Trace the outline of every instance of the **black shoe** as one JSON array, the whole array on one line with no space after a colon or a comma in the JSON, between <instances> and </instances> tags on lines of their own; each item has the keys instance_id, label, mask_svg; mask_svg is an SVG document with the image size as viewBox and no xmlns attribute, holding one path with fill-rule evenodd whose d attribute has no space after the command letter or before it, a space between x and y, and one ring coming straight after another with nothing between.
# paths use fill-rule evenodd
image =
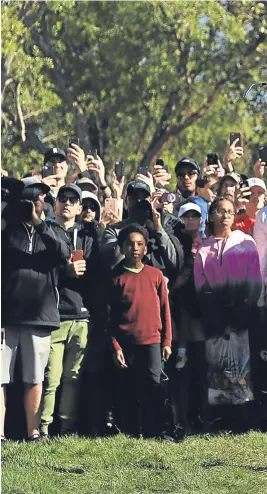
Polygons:
<instances>
[{"instance_id":1,"label":"black shoe","mask_svg":"<svg viewBox=\"0 0 267 494\"><path fill-rule=\"evenodd\" d=\"M127 434L127 437L131 439L137 439L142 440L144 439L142 434L140 433L134 433L132 434Z\"/></svg>"},{"instance_id":2,"label":"black shoe","mask_svg":"<svg viewBox=\"0 0 267 494\"><path fill-rule=\"evenodd\" d=\"M157 435L157 439L161 441L171 442L175 442L174 438L170 436L165 433L161 433L158 437Z\"/></svg>"},{"instance_id":3,"label":"black shoe","mask_svg":"<svg viewBox=\"0 0 267 494\"><path fill-rule=\"evenodd\" d=\"M37 442L41 439L41 435L38 433L34 433L36 434L33 434L27 438L27 442Z\"/></svg>"},{"instance_id":4,"label":"black shoe","mask_svg":"<svg viewBox=\"0 0 267 494\"><path fill-rule=\"evenodd\" d=\"M48 432L40 431L41 440L42 439L50 439L49 433Z\"/></svg>"},{"instance_id":5,"label":"black shoe","mask_svg":"<svg viewBox=\"0 0 267 494\"><path fill-rule=\"evenodd\" d=\"M6 437L3 435L1 435L1 444L6 443L8 441Z\"/></svg>"}]
</instances>

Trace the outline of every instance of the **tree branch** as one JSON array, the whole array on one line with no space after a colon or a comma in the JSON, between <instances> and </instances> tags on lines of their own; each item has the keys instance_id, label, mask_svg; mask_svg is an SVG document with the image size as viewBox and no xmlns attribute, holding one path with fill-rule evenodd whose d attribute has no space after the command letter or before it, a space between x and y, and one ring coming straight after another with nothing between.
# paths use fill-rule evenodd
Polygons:
<instances>
[{"instance_id":1,"label":"tree branch","mask_svg":"<svg viewBox=\"0 0 267 494\"><path fill-rule=\"evenodd\" d=\"M15 99L15 103L18 117L20 129L20 133L22 142L25 142L26 138L26 130L23 116L22 107L21 109L20 94L21 84L19 81L16 85Z\"/></svg>"}]
</instances>

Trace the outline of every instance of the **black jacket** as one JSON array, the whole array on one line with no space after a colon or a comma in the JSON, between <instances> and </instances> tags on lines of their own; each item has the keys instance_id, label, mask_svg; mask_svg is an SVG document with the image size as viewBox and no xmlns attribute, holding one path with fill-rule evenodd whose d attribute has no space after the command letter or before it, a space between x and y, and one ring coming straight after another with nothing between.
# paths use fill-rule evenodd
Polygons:
<instances>
[{"instance_id":1,"label":"black jacket","mask_svg":"<svg viewBox=\"0 0 267 494\"><path fill-rule=\"evenodd\" d=\"M65 231L58 225L48 222L42 222L39 226L30 227L23 223L12 226L8 225L2 234L2 326L33 326L41 328L55 328L59 327L57 279L58 266L66 263L66 259L71 256L71 246Z\"/></svg>"},{"instance_id":2,"label":"black jacket","mask_svg":"<svg viewBox=\"0 0 267 494\"><path fill-rule=\"evenodd\" d=\"M83 256L86 262L86 271L84 275L80 277L74 277L72 276L68 265L60 268L59 273L59 282L58 286L59 292L59 305L60 321L66 320L87 319L92 311L97 274L96 270L99 266L99 250L98 245L97 232L93 229L86 229L82 224L77 223L72 227L66 231L72 243L73 250L83 250ZM74 233L76 229L77 237L76 245L74 245Z\"/></svg>"}]
</instances>

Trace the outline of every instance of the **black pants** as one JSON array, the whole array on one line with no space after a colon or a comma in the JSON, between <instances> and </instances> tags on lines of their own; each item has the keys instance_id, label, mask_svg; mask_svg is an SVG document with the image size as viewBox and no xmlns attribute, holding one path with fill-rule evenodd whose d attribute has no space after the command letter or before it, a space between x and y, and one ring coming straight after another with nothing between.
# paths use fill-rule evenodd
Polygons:
<instances>
[{"instance_id":1,"label":"black pants","mask_svg":"<svg viewBox=\"0 0 267 494\"><path fill-rule=\"evenodd\" d=\"M175 426L180 426L186 429L193 427L193 430L198 421L199 416L203 422L205 419L207 404L207 397L206 378L207 368L205 356L205 342L200 341L198 342L191 342L187 344L187 362L184 368L179 370L175 369L175 363L177 351L177 346L173 344L172 355L168 362L168 366L166 371L170 379L170 386L169 386L172 404L175 410Z\"/></svg>"},{"instance_id":2,"label":"black pants","mask_svg":"<svg viewBox=\"0 0 267 494\"><path fill-rule=\"evenodd\" d=\"M163 390L160 384L161 366L161 353L160 344L153 344L149 345L135 345L123 347L123 351L128 369L117 369L117 408L118 426L123 432L133 434L143 433L144 436L149 437L157 436L164 431L164 397Z\"/></svg>"}]
</instances>

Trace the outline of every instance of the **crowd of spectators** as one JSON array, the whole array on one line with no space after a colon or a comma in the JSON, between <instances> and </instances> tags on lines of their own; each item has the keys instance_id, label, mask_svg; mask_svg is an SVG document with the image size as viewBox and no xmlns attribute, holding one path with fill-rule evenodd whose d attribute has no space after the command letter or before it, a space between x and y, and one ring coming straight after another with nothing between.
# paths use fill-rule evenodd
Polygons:
<instances>
[{"instance_id":1,"label":"crowd of spectators","mask_svg":"<svg viewBox=\"0 0 267 494\"><path fill-rule=\"evenodd\" d=\"M7 386L13 382L17 355L21 357L20 375L24 385L24 405L27 427L27 441L37 441L54 435L53 422L58 421L56 433L65 435L77 432L93 437L122 433L135 438L156 438L169 441L179 441L191 434L211 432L215 421L226 419L228 429L237 431L266 427L267 359L267 195L264 175L267 163L267 147L262 145L252 178L238 173L233 167L243 154L242 143L239 137L231 141L221 161L215 152L208 154L201 167L190 157L180 158L175 167L176 188L172 191L170 169L158 158L151 168L141 166L127 182L124 163L117 161L110 177L96 149L87 155L79 145L71 142L66 152L56 147L47 149L41 169L31 169L21 181L2 172L2 328L1 332L2 422L1 440L5 442L5 416L10 412L6 394ZM80 409L87 402L80 425Z\"/></svg>"}]
</instances>

